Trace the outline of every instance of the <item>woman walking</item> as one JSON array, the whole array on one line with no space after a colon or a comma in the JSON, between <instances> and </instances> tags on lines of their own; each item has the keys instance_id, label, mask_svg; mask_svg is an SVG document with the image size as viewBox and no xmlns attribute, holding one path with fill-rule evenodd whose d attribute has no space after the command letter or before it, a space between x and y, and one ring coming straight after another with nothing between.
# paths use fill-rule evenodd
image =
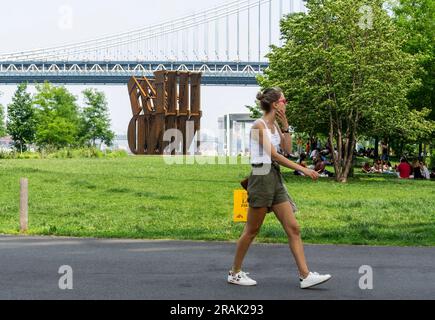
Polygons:
<instances>
[{"instance_id":1,"label":"woman walking","mask_svg":"<svg viewBox=\"0 0 435 320\"><path fill-rule=\"evenodd\" d=\"M248 189L248 199L249 205L248 220L243 233L237 244L237 249L232 269L228 274L228 283L245 286L253 286L258 283L249 277L242 269L243 261L250 246L259 232L267 213L273 211L283 227L288 237L289 245L295 259L299 272L301 289L306 289L323 283L331 279L331 275L322 275L310 271L306 262L299 226L294 215L297 210L296 204L289 195L284 183L280 170L280 165L302 172L306 176L316 181L319 177L319 173L303 167L291 161L279 154L278 150L290 154L292 146L291 135L293 131L286 118L286 100L280 88L270 88L257 95L257 99L260 101L263 112L263 117L255 122L252 128L250 145L252 172L249 178ZM277 120L281 123L282 128L278 125Z\"/></svg>"}]
</instances>

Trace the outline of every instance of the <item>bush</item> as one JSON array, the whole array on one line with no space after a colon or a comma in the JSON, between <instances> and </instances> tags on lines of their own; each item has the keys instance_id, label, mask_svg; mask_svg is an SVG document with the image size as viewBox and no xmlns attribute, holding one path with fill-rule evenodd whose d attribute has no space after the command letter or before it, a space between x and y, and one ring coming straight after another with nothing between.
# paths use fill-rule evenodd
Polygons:
<instances>
[{"instance_id":1,"label":"bush","mask_svg":"<svg viewBox=\"0 0 435 320\"><path fill-rule=\"evenodd\" d=\"M41 159L41 154L37 152L33 152L25 151L27 152L20 153L16 153L16 155L15 159Z\"/></svg>"},{"instance_id":2,"label":"bush","mask_svg":"<svg viewBox=\"0 0 435 320\"><path fill-rule=\"evenodd\" d=\"M65 148L57 151L48 155L47 158L63 159L67 159L88 158L103 158L105 154L101 151L95 148L89 148L69 149Z\"/></svg>"},{"instance_id":3,"label":"bush","mask_svg":"<svg viewBox=\"0 0 435 320\"><path fill-rule=\"evenodd\" d=\"M128 153L124 150L116 150L112 151L107 151L106 154L106 158L123 158L128 156Z\"/></svg>"},{"instance_id":4,"label":"bush","mask_svg":"<svg viewBox=\"0 0 435 320\"><path fill-rule=\"evenodd\" d=\"M61 159L72 158L68 155L70 155L70 153L68 150L64 149L51 153L46 152L46 158L49 159Z\"/></svg>"},{"instance_id":5,"label":"bush","mask_svg":"<svg viewBox=\"0 0 435 320\"><path fill-rule=\"evenodd\" d=\"M0 151L0 159L41 159L41 155L40 153L27 151L22 153L14 151L10 152L11 151L6 151L2 150L4 151Z\"/></svg>"},{"instance_id":6,"label":"bush","mask_svg":"<svg viewBox=\"0 0 435 320\"><path fill-rule=\"evenodd\" d=\"M9 159L13 158L12 152L5 150L0 150L0 159Z\"/></svg>"},{"instance_id":7,"label":"bush","mask_svg":"<svg viewBox=\"0 0 435 320\"><path fill-rule=\"evenodd\" d=\"M128 153L123 150L110 150L102 151L96 148L89 148L69 149L65 148L59 150L45 149L40 152L27 152L21 153L4 151L0 150L0 159L39 159L43 158L50 159L72 159L89 158L93 158L97 159L106 158L110 159L127 157Z\"/></svg>"}]
</instances>

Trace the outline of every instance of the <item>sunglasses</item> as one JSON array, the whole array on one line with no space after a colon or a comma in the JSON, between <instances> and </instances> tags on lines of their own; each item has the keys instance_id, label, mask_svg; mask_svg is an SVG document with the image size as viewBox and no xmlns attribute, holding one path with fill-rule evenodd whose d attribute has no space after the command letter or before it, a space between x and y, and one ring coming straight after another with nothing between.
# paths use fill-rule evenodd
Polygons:
<instances>
[{"instance_id":1,"label":"sunglasses","mask_svg":"<svg viewBox=\"0 0 435 320\"><path fill-rule=\"evenodd\" d=\"M288 101L284 98L285 99L281 99L277 101L281 103L287 104Z\"/></svg>"}]
</instances>

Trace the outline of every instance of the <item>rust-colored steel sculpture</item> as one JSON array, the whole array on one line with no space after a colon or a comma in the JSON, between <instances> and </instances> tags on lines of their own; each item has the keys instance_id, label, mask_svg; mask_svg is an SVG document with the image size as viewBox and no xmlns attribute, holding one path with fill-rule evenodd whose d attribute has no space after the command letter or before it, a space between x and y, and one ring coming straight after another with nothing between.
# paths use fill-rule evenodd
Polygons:
<instances>
[{"instance_id":1,"label":"rust-colored steel sculpture","mask_svg":"<svg viewBox=\"0 0 435 320\"><path fill-rule=\"evenodd\" d=\"M156 79L139 78L133 77L129 80L128 87L130 97L133 116L128 127L128 140L130 149L134 154L141 155L162 155L169 142L163 142L164 131L171 129L177 129L182 132L183 140L183 145L182 154L187 155L187 147L191 145L195 135L200 129L200 122L202 117L201 104L201 73L169 71L162 70L154 73ZM194 128L193 135L188 135L187 125L188 121L192 121ZM199 138L198 140L197 150L199 150ZM176 154L174 150L171 154Z\"/></svg>"}]
</instances>

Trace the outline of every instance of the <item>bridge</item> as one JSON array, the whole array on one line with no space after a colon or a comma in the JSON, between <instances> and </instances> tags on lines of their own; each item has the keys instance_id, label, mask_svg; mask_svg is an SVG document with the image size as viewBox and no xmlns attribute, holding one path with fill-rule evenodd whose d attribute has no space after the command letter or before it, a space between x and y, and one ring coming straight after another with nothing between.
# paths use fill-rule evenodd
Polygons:
<instances>
[{"instance_id":1,"label":"bridge","mask_svg":"<svg viewBox=\"0 0 435 320\"><path fill-rule=\"evenodd\" d=\"M86 41L47 48L0 54L0 83L7 84L20 83L26 81L30 83L47 81L66 84L125 84L131 76L145 76L151 78L155 70L202 71L204 85L257 85L256 77L262 74L269 65L266 56L270 49L270 45L281 45L279 22L284 15L294 12L304 12L306 9L301 0L239 0L229 2L203 11L142 28Z\"/></svg>"}]
</instances>

